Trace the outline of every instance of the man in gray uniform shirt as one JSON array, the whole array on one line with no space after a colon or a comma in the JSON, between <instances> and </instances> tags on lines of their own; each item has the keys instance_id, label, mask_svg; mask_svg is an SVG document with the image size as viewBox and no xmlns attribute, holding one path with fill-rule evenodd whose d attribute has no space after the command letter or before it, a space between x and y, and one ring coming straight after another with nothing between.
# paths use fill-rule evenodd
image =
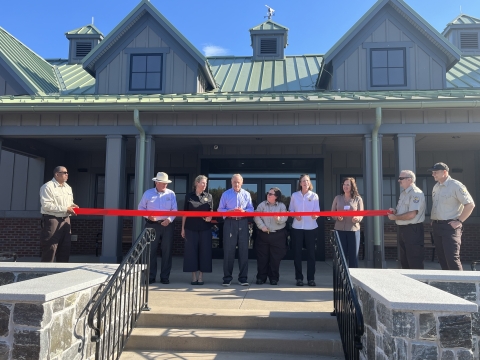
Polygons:
<instances>
[{"instance_id":1,"label":"man in gray uniform shirt","mask_svg":"<svg viewBox=\"0 0 480 360\"><path fill-rule=\"evenodd\" d=\"M395 220L398 227L398 245L401 265L403 269L424 269L424 231L423 222L425 218L425 197L422 191L415 185L416 175L410 170L402 170L398 179L402 189L396 209L389 209L394 213L388 215L390 220Z\"/></svg>"},{"instance_id":2,"label":"man in gray uniform shirt","mask_svg":"<svg viewBox=\"0 0 480 360\"><path fill-rule=\"evenodd\" d=\"M432 191L432 197L433 201L431 215L434 240L438 258L441 266L443 270L463 270L460 258L461 235L463 230L463 223L471 214L475 206L474 202L466 188L461 182L453 179L449 176L449 167L444 163L440 163L435 164L429 171L432 171L432 175L437 182Z\"/></svg>"}]
</instances>

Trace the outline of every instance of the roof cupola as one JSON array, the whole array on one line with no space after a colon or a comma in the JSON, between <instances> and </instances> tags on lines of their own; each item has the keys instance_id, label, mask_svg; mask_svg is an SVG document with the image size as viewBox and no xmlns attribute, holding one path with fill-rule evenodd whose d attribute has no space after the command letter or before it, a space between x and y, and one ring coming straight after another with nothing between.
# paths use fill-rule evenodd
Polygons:
<instances>
[{"instance_id":1,"label":"roof cupola","mask_svg":"<svg viewBox=\"0 0 480 360\"><path fill-rule=\"evenodd\" d=\"M98 30L93 24L90 24L70 31L65 34L70 43L69 46L69 51L68 64L77 64L81 63L83 59L96 45L102 41L104 37L103 33Z\"/></svg>"},{"instance_id":2,"label":"roof cupola","mask_svg":"<svg viewBox=\"0 0 480 360\"><path fill-rule=\"evenodd\" d=\"M253 60L275 60L284 59L284 50L288 44L288 31L289 29L269 19L268 20L250 29L251 41L251 45L253 49Z\"/></svg>"},{"instance_id":3,"label":"roof cupola","mask_svg":"<svg viewBox=\"0 0 480 360\"><path fill-rule=\"evenodd\" d=\"M462 51L462 55L480 55L480 19L465 14L461 14L448 24L442 34L454 45Z\"/></svg>"}]
</instances>

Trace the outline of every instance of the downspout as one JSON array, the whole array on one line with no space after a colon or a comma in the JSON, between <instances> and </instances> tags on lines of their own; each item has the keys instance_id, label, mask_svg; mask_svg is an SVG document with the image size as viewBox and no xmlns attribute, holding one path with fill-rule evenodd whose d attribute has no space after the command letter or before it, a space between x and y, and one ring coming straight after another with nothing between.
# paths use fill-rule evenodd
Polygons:
<instances>
[{"instance_id":1,"label":"downspout","mask_svg":"<svg viewBox=\"0 0 480 360\"><path fill-rule=\"evenodd\" d=\"M378 134L382 119L382 107L376 107L376 115L375 124L372 133L372 159L373 193L373 206L374 210L380 210L380 202L379 181L378 177L379 171L378 140ZM383 268L383 242L381 238L381 225L379 216L374 216L373 221L374 249L374 268Z\"/></svg>"},{"instance_id":2,"label":"downspout","mask_svg":"<svg viewBox=\"0 0 480 360\"><path fill-rule=\"evenodd\" d=\"M136 192L135 197L139 201L143 195L144 189L145 160L145 132L140 122L138 109L134 109L134 124L140 134L139 149L138 172L135 177ZM134 219L134 227L135 231L134 236L135 241L140 234L142 229L142 217L136 216Z\"/></svg>"}]
</instances>

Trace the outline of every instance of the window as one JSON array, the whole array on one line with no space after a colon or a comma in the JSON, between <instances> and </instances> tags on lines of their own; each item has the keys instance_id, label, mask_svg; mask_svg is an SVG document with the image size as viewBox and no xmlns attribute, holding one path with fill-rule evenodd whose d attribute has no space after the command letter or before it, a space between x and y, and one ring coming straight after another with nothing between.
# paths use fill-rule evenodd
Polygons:
<instances>
[{"instance_id":1,"label":"window","mask_svg":"<svg viewBox=\"0 0 480 360\"><path fill-rule=\"evenodd\" d=\"M371 67L370 76L371 87L382 87L405 86L407 85L406 78L406 52L405 48L397 48L395 49L370 49L370 65Z\"/></svg>"},{"instance_id":2,"label":"window","mask_svg":"<svg viewBox=\"0 0 480 360\"><path fill-rule=\"evenodd\" d=\"M130 65L130 81L129 90L134 91L141 91L162 90L162 76L163 54L131 54Z\"/></svg>"},{"instance_id":3,"label":"window","mask_svg":"<svg viewBox=\"0 0 480 360\"><path fill-rule=\"evenodd\" d=\"M190 191L190 188L188 182L188 175L173 175L168 178L173 182L167 186L175 192L178 210L184 210L184 204L186 193Z\"/></svg>"},{"instance_id":4,"label":"window","mask_svg":"<svg viewBox=\"0 0 480 360\"><path fill-rule=\"evenodd\" d=\"M92 47L92 42L76 42L75 55L76 58L83 58L91 51Z\"/></svg>"},{"instance_id":5,"label":"window","mask_svg":"<svg viewBox=\"0 0 480 360\"><path fill-rule=\"evenodd\" d=\"M467 32L463 33L460 33L460 45L461 49L478 49L479 47L479 37L477 32Z\"/></svg>"},{"instance_id":6,"label":"window","mask_svg":"<svg viewBox=\"0 0 480 360\"><path fill-rule=\"evenodd\" d=\"M432 192L433 188L436 183L434 179L431 175L427 175L425 176L417 176L416 179L416 183L417 187L421 189L425 195L426 207L425 215L429 216L431 214L432 202Z\"/></svg>"},{"instance_id":7,"label":"window","mask_svg":"<svg viewBox=\"0 0 480 360\"><path fill-rule=\"evenodd\" d=\"M276 37L271 39L261 39L260 42L260 54L263 55L276 55L277 51L277 41Z\"/></svg>"}]
</instances>

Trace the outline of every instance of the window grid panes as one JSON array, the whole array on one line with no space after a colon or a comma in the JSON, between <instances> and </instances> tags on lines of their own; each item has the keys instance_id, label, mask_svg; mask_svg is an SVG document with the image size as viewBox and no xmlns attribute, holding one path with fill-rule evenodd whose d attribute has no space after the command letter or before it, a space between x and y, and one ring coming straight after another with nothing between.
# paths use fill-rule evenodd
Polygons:
<instances>
[{"instance_id":1,"label":"window grid panes","mask_svg":"<svg viewBox=\"0 0 480 360\"><path fill-rule=\"evenodd\" d=\"M178 210L184 210L184 205L186 193L190 191L191 187L190 189L188 182L188 175L169 175L169 179L173 182L168 185L168 187L175 192Z\"/></svg>"},{"instance_id":2,"label":"window grid panes","mask_svg":"<svg viewBox=\"0 0 480 360\"><path fill-rule=\"evenodd\" d=\"M372 87L383 87L402 86L406 86L406 52L404 48L398 48L396 49L371 49L370 57L371 71L370 77Z\"/></svg>"},{"instance_id":3,"label":"window grid panes","mask_svg":"<svg viewBox=\"0 0 480 360\"><path fill-rule=\"evenodd\" d=\"M162 90L162 74L163 54L132 54L130 64L130 91L141 90L147 91L156 90Z\"/></svg>"},{"instance_id":4,"label":"window grid panes","mask_svg":"<svg viewBox=\"0 0 480 360\"><path fill-rule=\"evenodd\" d=\"M96 177L96 195L94 201L94 207L97 208L104 208L104 204L105 184L105 175L103 174L98 174Z\"/></svg>"}]
</instances>

